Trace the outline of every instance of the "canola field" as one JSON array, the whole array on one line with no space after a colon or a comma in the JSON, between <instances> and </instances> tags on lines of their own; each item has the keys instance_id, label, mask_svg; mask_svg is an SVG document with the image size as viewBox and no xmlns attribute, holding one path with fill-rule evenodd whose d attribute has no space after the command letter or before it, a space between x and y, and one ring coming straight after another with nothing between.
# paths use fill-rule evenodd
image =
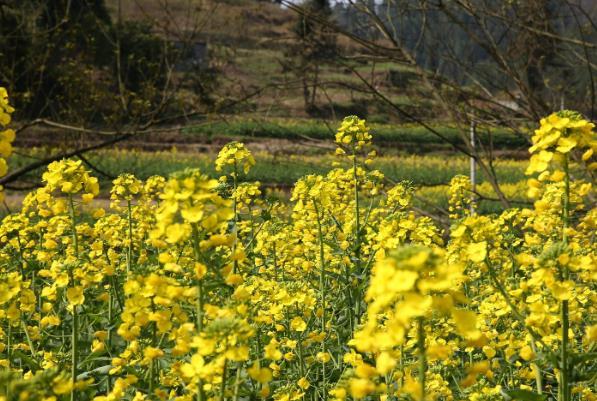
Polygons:
<instances>
[{"instance_id":1,"label":"canola field","mask_svg":"<svg viewBox=\"0 0 597 401\"><path fill-rule=\"evenodd\" d=\"M214 176L194 168L141 180L130 174L122 174L110 185L111 205L97 208L92 200L101 192L98 179L77 160L54 161L42 176L43 186L26 195L20 210L5 217L0 225L0 401L222 400L329 401L355 400L406 401L596 400L595 382L597 329L595 310L597 267L595 192L593 186L597 140L593 125L575 112L563 111L544 118L535 133L526 172L528 205L491 214L478 213L472 204L468 178L458 174L444 190L449 204L450 229L438 226L431 218L413 212L413 187L401 183L389 184L380 170L366 168L376 162L366 121L347 116L336 136L338 166L324 173L304 176L294 183L289 201L265 199L259 184L243 179L255 166L255 159L242 143L233 142L223 147L215 161ZM15 132L9 128L11 112L6 91L0 91L0 174L5 174Z\"/></svg>"}]
</instances>

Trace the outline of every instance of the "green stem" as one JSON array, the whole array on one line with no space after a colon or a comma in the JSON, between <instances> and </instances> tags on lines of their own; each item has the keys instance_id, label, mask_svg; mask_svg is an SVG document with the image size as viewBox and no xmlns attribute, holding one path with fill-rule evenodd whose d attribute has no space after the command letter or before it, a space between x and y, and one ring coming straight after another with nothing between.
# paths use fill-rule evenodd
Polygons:
<instances>
[{"instance_id":1,"label":"green stem","mask_svg":"<svg viewBox=\"0 0 597 401\"><path fill-rule=\"evenodd\" d=\"M234 163L233 186L233 208L234 220L233 231L234 239L232 251L233 255L235 254L237 246L238 236L238 209L236 197L238 169L236 159ZM236 274L238 269L238 261L234 259L233 266L233 274Z\"/></svg>"},{"instance_id":2,"label":"green stem","mask_svg":"<svg viewBox=\"0 0 597 401\"><path fill-rule=\"evenodd\" d=\"M254 250L255 238L256 234L255 227L255 220L252 212L252 208L250 204L248 207L249 211L250 225L251 235L251 239L249 243L250 249L251 258L253 265L254 268L255 266L255 259L254 254L255 254Z\"/></svg>"},{"instance_id":3,"label":"green stem","mask_svg":"<svg viewBox=\"0 0 597 401\"><path fill-rule=\"evenodd\" d=\"M78 335L79 337L78 329L79 319L77 305L73 305L73 312L72 310L73 317L72 326L71 349L71 375L73 383L75 383L77 377L78 353ZM71 224L73 246L74 248L75 258L78 259L79 255L79 247L76 229L76 220L74 204L72 193L68 195L69 202L69 209ZM71 265L69 272L71 287L74 287L74 275L72 266ZM70 396L71 401L76 401L75 390L73 389Z\"/></svg>"},{"instance_id":4,"label":"green stem","mask_svg":"<svg viewBox=\"0 0 597 401\"><path fill-rule=\"evenodd\" d=\"M354 155L353 162L353 168L354 188L355 210L355 230L356 248L355 250L356 256L360 256L360 209L359 188L358 171L357 167L358 167L356 159L356 155Z\"/></svg>"},{"instance_id":5,"label":"green stem","mask_svg":"<svg viewBox=\"0 0 597 401\"><path fill-rule=\"evenodd\" d=\"M159 377L159 372L156 371L158 367L154 359L152 359L149 367L150 371L150 375L149 383L150 381L149 393L150 395L154 393L154 390L156 386L156 376ZM152 334L151 339L151 346L154 347L157 345L157 323L153 322L151 330ZM155 313L155 306L152 299L151 309Z\"/></svg>"},{"instance_id":6,"label":"green stem","mask_svg":"<svg viewBox=\"0 0 597 401\"><path fill-rule=\"evenodd\" d=\"M278 267L277 262L276 243L274 239L273 244L272 250L273 256L273 261L274 273L274 277L275 281L278 281Z\"/></svg>"},{"instance_id":7,"label":"green stem","mask_svg":"<svg viewBox=\"0 0 597 401\"><path fill-rule=\"evenodd\" d=\"M417 320L417 343L419 355L419 382L421 386L421 401L426 401L426 372L428 367L425 346L425 341L424 318L420 316Z\"/></svg>"},{"instance_id":8,"label":"green stem","mask_svg":"<svg viewBox=\"0 0 597 401\"><path fill-rule=\"evenodd\" d=\"M568 312L569 314L568 305L568 300L563 300L561 306L562 334L561 362L560 371L560 401L570 401L569 385L568 378L569 377L568 370L568 346L569 338L568 340L569 321Z\"/></svg>"},{"instance_id":9,"label":"green stem","mask_svg":"<svg viewBox=\"0 0 597 401\"><path fill-rule=\"evenodd\" d=\"M149 390L148 392L150 396L154 393L154 364L153 359L150 363L149 370Z\"/></svg>"},{"instance_id":10,"label":"green stem","mask_svg":"<svg viewBox=\"0 0 597 401\"><path fill-rule=\"evenodd\" d=\"M197 332L200 333L203 329L204 302L203 285L203 279L197 279L196 287L197 289L196 321L197 328ZM197 263L200 263L201 258L199 244L199 232L196 224L192 224L192 236L194 256ZM206 399L203 388L203 384L201 379L199 379L197 384L198 388L196 397L197 401L202 401Z\"/></svg>"},{"instance_id":11,"label":"green stem","mask_svg":"<svg viewBox=\"0 0 597 401\"><path fill-rule=\"evenodd\" d=\"M319 250L320 268L320 290L322 314L321 321L321 329L323 337L321 343L321 352L325 354L326 350L325 342L326 324L326 316L325 312L326 307L325 298L326 294L325 281L325 269L324 250L323 233L320 214L317 203L314 199L313 203L317 217ZM322 400L327 400L326 381L326 363L322 361Z\"/></svg>"},{"instance_id":12,"label":"green stem","mask_svg":"<svg viewBox=\"0 0 597 401\"><path fill-rule=\"evenodd\" d=\"M349 265L346 263L345 270L346 289L347 288L346 294L348 305L353 305L353 300L354 298L352 288L351 278L350 274ZM348 308L349 319L350 333L350 338L354 332L355 328L355 312L352 307Z\"/></svg>"},{"instance_id":13,"label":"green stem","mask_svg":"<svg viewBox=\"0 0 597 401\"><path fill-rule=\"evenodd\" d=\"M400 352L399 367L401 375L400 378L400 388L404 387L405 378L404 359L404 345L400 344Z\"/></svg>"},{"instance_id":14,"label":"green stem","mask_svg":"<svg viewBox=\"0 0 597 401\"><path fill-rule=\"evenodd\" d=\"M71 373L73 384L76 380L77 374L78 356L78 327L79 321L77 307L75 304L73 307L73 322L72 335L71 348L72 350ZM74 389L71 393L71 401L75 400L75 394Z\"/></svg>"},{"instance_id":15,"label":"green stem","mask_svg":"<svg viewBox=\"0 0 597 401\"><path fill-rule=\"evenodd\" d=\"M71 222L72 237L75 255L76 258L78 258L79 250L78 239L76 231L76 218L75 214L74 201L71 193L68 197L69 201L69 211Z\"/></svg>"},{"instance_id":16,"label":"green stem","mask_svg":"<svg viewBox=\"0 0 597 401\"><path fill-rule=\"evenodd\" d=\"M7 346L6 351L7 349L7 355L8 369L12 368L11 367L11 359L12 355L11 350L12 346L11 341L12 343L12 325L10 320L8 320L7 337Z\"/></svg>"},{"instance_id":17,"label":"green stem","mask_svg":"<svg viewBox=\"0 0 597 401\"><path fill-rule=\"evenodd\" d=\"M534 363L530 364L535 372L535 376L537 392L539 395L543 394L543 383L541 371L538 364ZM537 348L535 342L536 341L531 340L530 343L531 343L531 347L534 353L536 354L537 352Z\"/></svg>"},{"instance_id":18,"label":"green stem","mask_svg":"<svg viewBox=\"0 0 597 401\"><path fill-rule=\"evenodd\" d=\"M132 270L132 265L133 243L133 235L132 216L132 212L131 201L127 199L127 209L128 231L128 239L126 259L126 272L127 276Z\"/></svg>"},{"instance_id":19,"label":"green stem","mask_svg":"<svg viewBox=\"0 0 597 401\"><path fill-rule=\"evenodd\" d=\"M37 352L32 341L26 324L24 320L21 317L21 325L25 334L26 339L33 359L34 359L35 361Z\"/></svg>"},{"instance_id":20,"label":"green stem","mask_svg":"<svg viewBox=\"0 0 597 401\"><path fill-rule=\"evenodd\" d=\"M305 377L305 366L303 352L302 337L301 339L300 333L297 337L298 352L299 366L299 373L301 377Z\"/></svg>"},{"instance_id":21,"label":"green stem","mask_svg":"<svg viewBox=\"0 0 597 401\"><path fill-rule=\"evenodd\" d=\"M567 156L564 160L564 171L565 175L564 180L565 189L563 199L563 225L562 238L564 243L567 244L568 240L567 235L567 229L569 225L570 203L570 179L569 172L568 159Z\"/></svg>"},{"instance_id":22,"label":"green stem","mask_svg":"<svg viewBox=\"0 0 597 401\"><path fill-rule=\"evenodd\" d=\"M11 363L11 351L12 343L11 345L12 331L12 325L10 320L8 320L7 339L7 361L8 365L7 368L10 375ZM10 400L11 395L10 392L10 380L6 380L6 394L7 400Z\"/></svg>"},{"instance_id":23,"label":"green stem","mask_svg":"<svg viewBox=\"0 0 597 401\"><path fill-rule=\"evenodd\" d=\"M16 236L19 248L20 266L20 270L21 276L24 281L25 278L25 271L26 263L24 257L21 241L20 236L17 232L17 236Z\"/></svg>"},{"instance_id":24,"label":"green stem","mask_svg":"<svg viewBox=\"0 0 597 401\"><path fill-rule=\"evenodd\" d=\"M568 300L563 300L560 306L562 327L562 341L560 357L560 382L559 401L570 401L571 396L569 382L569 376L570 376L568 359L569 337L569 304ZM563 213L562 218L563 222L562 239L566 246L568 242L567 233L567 229L569 225L570 201L570 181L568 161L567 155L564 160L564 170L565 174L564 183L565 187L563 199ZM569 272L567 266L562 266L562 280L569 280Z\"/></svg>"},{"instance_id":25,"label":"green stem","mask_svg":"<svg viewBox=\"0 0 597 401\"><path fill-rule=\"evenodd\" d=\"M198 331L201 332L203 329L203 316L204 312L203 310L204 308L203 285L201 280L198 280L197 285L197 293L196 318L196 322Z\"/></svg>"},{"instance_id":26,"label":"green stem","mask_svg":"<svg viewBox=\"0 0 597 401\"><path fill-rule=\"evenodd\" d=\"M112 291L108 291L108 311L107 344L107 350L109 355L111 355L112 341L112 330L113 308L113 298ZM107 392L109 393L111 390L111 376L107 374Z\"/></svg>"},{"instance_id":27,"label":"green stem","mask_svg":"<svg viewBox=\"0 0 597 401\"><path fill-rule=\"evenodd\" d=\"M226 379L227 381L227 359L224 359L223 369L222 374L222 381L220 395L220 401L225 401Z\"/></svg>"},{"instance_id":28,"label":"green stem","mask_svg":"<svg viewBox=\"0 0 597 401\"><path fill-rule=\"evenodd\" d=\"M196 319L197 328L199 332L203 329L204 300L203 291L203 280L198 278L196 283L197 291ZM194 223L192 226L192 235L194 256L197 263L201 263L200 260L201 259L199 247L199 234L197 226Z\"/></svg>"},{"instance_id":29,"label":"green stem","mask_svg":"<svg viewBox=\"0 0 597 401\"><path fill-rule=\"evenodd\" d=\"M360 207L359 188L357 156L355 151L353 151L353 177L354 181L355 219L355 254L356 272L357 276L361 274L361 237L360 214ZM357 295L354 300L355 304L355 313L356 321L353 326L355 326L359 323L361 314L361 292L357 287Z\"/></svg>"},{"instance_id":30,"label":"green stem","mask_svg":"<svg viewBox=\"0 0 597 401\"><path fill-rule=\"evenodd\" d=\"M235 379L234 390L233 401L238 401L239 399L239 394L241 374L241 370L242 366L241 363L238 363L236 371L236 375Z\"/></svg>"}]
</instances>

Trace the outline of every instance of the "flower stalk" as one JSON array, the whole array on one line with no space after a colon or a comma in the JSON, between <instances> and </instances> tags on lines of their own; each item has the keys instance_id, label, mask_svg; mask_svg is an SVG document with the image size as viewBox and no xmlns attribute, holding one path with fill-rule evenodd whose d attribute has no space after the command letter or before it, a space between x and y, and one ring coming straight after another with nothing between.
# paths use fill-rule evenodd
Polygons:
<instances>
[{"instance_id":1,"label":"flower stalk","mask_svg":"<svg viewBox=\"0 0 597 401\"><path fill-rule=\"evenodd\" d=\"M560 309L561 313L562 335L562 340L560 357L559 398L560 401L570 401L571 394L570 390L569 381L570 374L569 369L568 351L569 345L569 302L567 299L561 301ZM563 206L562 217L563 221L562 240L565 246L568 242L567 230L569 225L570 203L570 175L569 170L568 155L564 156L564 183ZM567 266L562 266L562 280L569 280L569 271Z\"/></svg>"},{"instance_id":2,"label":"flower stalk","mask_svg":"<svg viewBox=\"0 0 597 401\"><path fill-rule=\"evenodd\" d=\"M419 383L421 387L421 401L426 401L426 374L428 367L425 345L425 337L424 318L420 316L417 320L417 345L418 349L419 369L418 373L419 377Z\"/></svg>"},{"instance_id":3,"label":"flower stalk","mask_svg":"<svg viewBox=\"0 0 597 401\"><path fill-rule=\"evenodd\" d=\"M76 382L78 371L78 361L79 357L78 352L78 340L79 332L78 334L79 319L77 305L73 305L72 310L72 322L71 345L71 376L73 384ZM68 194L68 201L72 235L72 239L74 252L74 256L78 261L79 253L79 246L76 228L76 219L74 203L72 194ZM71 283L71 287L74 287L74 276L73 267L70 265L69 272L69 282ZM70 397L71 401L76 401L75 391L74 386Z\"/></svg>"},{"instance_id":4,"label":"flower stalk","mask_svg":"<svg viewBox=\"0 0 597 401\"><path fill-rule=\"evenodd\" d=\"M321 349L322 354L326 353L325 335L326 329L326 297L325 274L324 246L322 225L320 212L316 201L312 200L317 217L318 237L320 272L319 282L320 300L322 313L321 320L321 330L322 334ZM327 399L326 382L326 365L325 361L322 361L322 386L323 390L322 397L324 401Z\"/></svg>"}]
</instances>

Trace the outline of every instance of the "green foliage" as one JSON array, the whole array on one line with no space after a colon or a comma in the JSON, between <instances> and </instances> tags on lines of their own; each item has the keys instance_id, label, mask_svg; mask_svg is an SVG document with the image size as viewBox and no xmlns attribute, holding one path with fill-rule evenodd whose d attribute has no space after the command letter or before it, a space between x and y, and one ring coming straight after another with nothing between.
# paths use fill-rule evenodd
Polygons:
<instances>
[{"instance_id":1,"label":"green foliage","mask_svg":"<svg viewBox=\"0 0 597 401\"><path fill-rule=\"evenodd\" d=\"M3 61L0 67L0 78L12 94L19 119L48 118L73 124L87 125L92 124L106 126L143 121L155 113L174 111L180 114L183 107L182 92L186 85L185 76L177 76L178 93L166 90L172 83L172 77L168 80L169 68L175 65L180 55L170 38L158 35L153 23L124 20L120 23L113 22L107 10L104 0L25 0L0 4L0 56ZM201 105L212 89L213 76L201 75L201 90L195 90L200 99L190 99Z\"/></svg>"}]
</instances>

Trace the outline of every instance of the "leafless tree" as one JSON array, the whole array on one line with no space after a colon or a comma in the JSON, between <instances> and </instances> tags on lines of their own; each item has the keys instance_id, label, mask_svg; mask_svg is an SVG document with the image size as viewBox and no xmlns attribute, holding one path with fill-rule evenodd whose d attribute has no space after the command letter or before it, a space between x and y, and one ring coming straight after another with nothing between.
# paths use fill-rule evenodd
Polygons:
<instances>
[{"instance_id":1,"label":"leafless tree","mask_svg":"<svg viewBox=\"0 0 597 401\"><path fill-rule=\"evenodd\" d=\"M213 2L198 5L192 1L153 0L149 1L115 1L115 16L112 20L100 2L51 0L45 3L36 0L10 1L0 2L0 20L3 25L0 41L0 54L4 55L0 72L0 84L9 88L12 101L28 105L27 111L18 107L15 123L19 139L23 134L47 131L68 133L66 143L61 143L54 152L19 169L0 179L2 185L9 185L28 173L54 160L76 156L138 136L169 130L177 130L184 124L210 113L223 111L255 95L248 93L246 97L216 104L210 103L207 74L212 74L210 69L192 64L195 50L204 29L218 5ZM85 46L97 46L94 56L106 59L87 68L88 55ZM64 76L47 78L56 65ZM126 11L137 16L135 21L125 18Z\"/></svg>"},{"instance_id":2,"label":"leafless tree","mask_svg":"<svg viewBox=\"0 0 597 401\"><path fill-rule=\"evenodd\" d=\"M332 24L337 33L347 38L360 49L360 54L348 54L338 60L361 80L363 90L385 103L404 119L421 125L443 140L447 140L432 124L440 118L458 127L463 140L451 144L456 150L475 159L482 173L491 184L503 206L508 207L510 202L501 190L494 167L494 150L492 145L491 128L504 127L526 137L538 119L564 106L581 110L595 120L595 74L597 70L597 8L594 2L578 0L553 1L547 0L522 0L505 2L489 0L385 0L381 1L349 0L347 7L369 28L375 31L375 35L364 35L357 32L350 25ZM411 87L410 101L423 107L432 107L435 111L433 118L419 115L390 100L396 92L391 89L380 89L373 77L358 72L353 61L357 59L373 63L382 61L395 63L398 70L416 76L416 81ZM488 129L478 146L472 146L468 138L471 120ZM300 14L311 12L294 2L284 1L284 5Z\"/></svg>"}]
</instances>

